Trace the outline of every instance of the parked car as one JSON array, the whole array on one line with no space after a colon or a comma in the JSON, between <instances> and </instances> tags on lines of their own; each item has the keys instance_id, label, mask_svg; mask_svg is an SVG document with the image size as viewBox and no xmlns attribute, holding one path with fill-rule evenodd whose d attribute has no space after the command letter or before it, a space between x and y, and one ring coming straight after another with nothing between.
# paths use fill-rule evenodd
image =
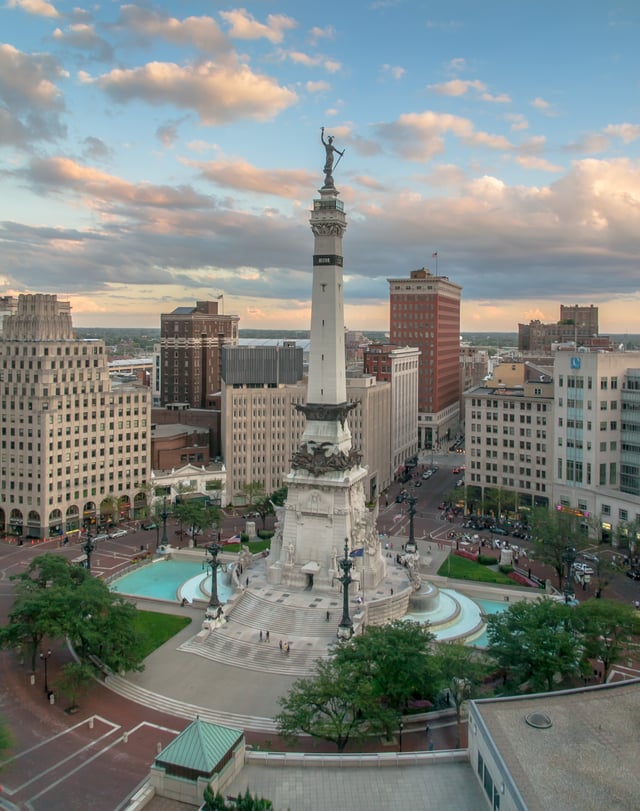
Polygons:
<instances>
[{"instance_id":1,"label":"parked car","mask_svg":"<svg viewBox=\"0 0 640 811\"><path fill-rule=\"evenodd\" d=\"M464 486L464 479L462 478L457 481L456 486L457 487L459 488Z\"/></svg>"},{"instance_id":2,"label":"parked car","mask_svg":"<svg viewBox=\"0 0 640 811\"><path fill-rule=\"evenodd\" d=\"M640 580L640 569L638 568L634 568L630 569L626 572L627 576L634 580Z\"/></svg>"},{"instance_id":3,"label":"parked car","mask_svg":"<svg viewBox=\"0 0 640 811\"><path fill-rule=\"evenodd\" d=\"M594 569L589 565L584 563L576 562L573 567L575 572L583 575L587 574L591 575L594 574Z\"/></svg>"},{"instance_id":4,"label":"parked car","mask_svg":"<svg viewBox=\"0 0 640 811\"><path fill-rule=\"evenodd\" d=\"M595 563L599 563L599 558L596 554L590 553L581 553L581 557L585 560L590 561Z\"/></svg>"},{"instance_id":5,"label":"parked car","mask_svg":"<svg viewBox=\"0 0 640 811\"><path fill-rule=\"evenodd\" d=\"M426 480L430 478L433 474L433 471L431 470L425 470L422 475L422 479Z\"/></svg>"},{"instance_id":6,"label":"parked car","mask_svg":"<svg viewBox=\"0 0 640 811\"><path fill-rule=\"evenodd\" d=\"M142 529L147 530L153 530L158 528L156 523L152 522L143 522L142 525Z\"/></svg>"},{"instance_id":7,"label":"parked car","mask_svg":"<svg viewBox=\"0 0 640 811\"><path fill-rule=\"evenodd\" d=\"M93 539L94 542L97 542L109 539L109 535L105 533L103 533L95 536Z\"/></svg>"},{"instance_id":8,"label":"parked car","mask_svg":"<svg viewBox=\"0 0 640 811\"><path fill-rule=\"evenodd\" d=\"M109 537L112 538L117 538L122 537L127 535L128 533L126 529L118 529L110 533Z\"/></svg>"},{"instance_id":9,"label":"parked car","mask_svg":"<svg viewBox=\"0 0 640 811\"><path fill-rule=\"evenodd\" d=\"M422 485L422 481L419 479L415 481L414 486L415 487L421 487Z\"/></svg>"},{"instance_id":10,"label":"parked car","mask_svg":"<svg viewBox=\"0 0 640 811\"><path fill-rule=\"evenodd\" d=\"M500 526L493 526L490 531L495 534L502 535L508 535L509 533L508 529L505 528Z\"/></svg>"},{"instance_id":11,"label":"parked car","mask_svg":"<svg viewBox=\"0 0 640 811\"><path fill-rule=\"evenodd\" d=\"M460 467L455 467L451 470L454 475L457 475L461 473Z\"/></svg>"}]
</instances>

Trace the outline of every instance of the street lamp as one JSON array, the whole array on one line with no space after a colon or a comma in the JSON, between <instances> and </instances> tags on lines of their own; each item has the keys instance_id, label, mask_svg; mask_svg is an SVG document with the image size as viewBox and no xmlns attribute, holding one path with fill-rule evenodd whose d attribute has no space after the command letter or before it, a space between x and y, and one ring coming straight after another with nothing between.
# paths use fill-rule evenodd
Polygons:
<instances>
[{"instance_id":1,"label":"street lamp","mask_svg":"<svg viewBox=\"0 0 640 811\"><path fill-rule=\"evenodd\" d=\"M49 694L48 677L48 660L52 652L49 648L46 653L41 651L39 655L41 659L44 663L44 690L47 695Z\"/></svg>"},{"instance_id":2,"label":"street lamp","mask_svg":"<svg viewBox=\"0 0 640 811\"><path fill-rule=\"evenodd\" d=\"M169 514L166 507L166 495L163 498L163 508L160 517L162 521L162 545L166 547L168 543L167 528L167 519Z\"/></svg>"},{"instance_id":3,"label":"street lamp","mask_svg":"<svg viewBox=\"0 0 640 811\"><path fill-rule=\"evenodd\" d=\"M402 738L404 726L404 723L401 719L399 722L399 752L402 753L403 749L402 750L403 744L403 738Z\"/></svg>"},{"instance_id":4,"label":"street lamp","mask_svg":"<svg viewBox=\"0 0 640 811\"><path fill-rule=\"evenodd\" d=\"M566 605L570 602L573 594L573 589L571 581L572 570L576 560L577 552L574 547L569 546L565 550L563 557L563 559L566 564L567 569L563 592Z\"/></svg>"},{"instance_id":5,"label":"street lamp","mask_svg":"<svg viewBox=\"0 0 640 811\"><path fill-rule=\"evenodd\" d=\"M340 640L349 640L353 635L353 623L349 614L349 586L353 581L350 575L350 571L353 565L353 561L349 558L348 549L348 538L345 538L344 551L344 558L339 561L339 565L343 573L338 579L343 587L343 614L337 630L337 635Z\"/></svg>"},{"instance_id":6,"label":"street lamp","mask_svg":"<svg viewBox=\"0 0 640 811\"><path fill-rule=\"evenodd\" d=\"M203 565L211 570L211 576L212 580L211 585L210 599L206 613L207 617L218 618L222 612L222 605L218 597L217 582L217 571L219 564L217 557L221 549L220 545L214 541L206 547L206 551L211 557L206 559Z\"/></svg>"},{"instance_id":7,"label":"street lamp","mask_svg":"<svg viewBox=\"0 0 640 811\"><path fill-rule=\"evenodd\" d=\"M91 569L91 556L95 548L95 543L91 535L91 527L90 523L86 523L86 540L82 548L86 554L87 558L87 569L90 573Z\"/></svg>"},{"instance_id":8,"label":"street lamp","mask_svg":"<svg viewBox=\"0 0 640 811\"><path fill-rule=\"evenodd\" d=\"M414 533L414 519L416 512L415 508L416 500L415 496L412 494L407 497L409 521L409 537L408 541L405 545L405 550L407 553L414 554L417 550Z\"/></svg>"}]
</instances>

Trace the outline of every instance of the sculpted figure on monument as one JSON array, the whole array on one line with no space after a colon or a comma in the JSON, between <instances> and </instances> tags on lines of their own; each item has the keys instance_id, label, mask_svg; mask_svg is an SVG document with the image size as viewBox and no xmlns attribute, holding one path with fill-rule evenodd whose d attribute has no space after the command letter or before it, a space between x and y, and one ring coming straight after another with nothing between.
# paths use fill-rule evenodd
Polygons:
<instances>
[{"instance_id":1,"label":"sculpted figure on monument","mask_svg":"<svg viewBox=\"0 0 640 811\"><path fill-rule=\"evenodd\" d=\"M325 186L333 186L332 172L334 165L334 153L338 154L341 158L345 151L341 152L333 146L333 136L329 136L326 140L324 134L325 128L321 127L321 141L325 148L325 164L323 170L325 174Z\"/></svg>"}]
</instances>

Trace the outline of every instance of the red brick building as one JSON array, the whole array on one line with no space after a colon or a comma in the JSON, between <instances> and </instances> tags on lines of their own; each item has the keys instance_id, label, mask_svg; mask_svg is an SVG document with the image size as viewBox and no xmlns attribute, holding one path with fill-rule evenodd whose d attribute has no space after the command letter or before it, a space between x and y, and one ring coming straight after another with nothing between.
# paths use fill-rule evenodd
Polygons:
<instances>
[{"instance_id":1,"label":"red brick building","mask_svg":"<svg viewBox=\"0 0 640 811\"><path fill-rule=\"evenodd\" d=\"M459 431L460 417L460 357L460 313L461 287L444 276L434 276L426 267L411 272L409 278L388 279L390 287L390 344L417 347L420 351L418 394L418 440L420 448L429 448L449 439Z\"/></svg>"}]
</instances>

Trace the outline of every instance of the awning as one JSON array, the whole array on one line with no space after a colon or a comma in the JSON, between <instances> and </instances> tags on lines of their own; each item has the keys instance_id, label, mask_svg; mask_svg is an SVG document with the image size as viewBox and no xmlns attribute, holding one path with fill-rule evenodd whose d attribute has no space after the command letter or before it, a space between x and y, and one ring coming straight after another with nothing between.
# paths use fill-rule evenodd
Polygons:
<instances>
[{"instance_id":1,"label":"awning","mask_svg":"<svg viewBox=\"0 0 640 811\"><path fill-rule=\"evenodd\" d=\"M310 561L303 565L301 571L306 574L315 574L319 572L321 567L316 561Z\"/></svg>"}]
</instances>

